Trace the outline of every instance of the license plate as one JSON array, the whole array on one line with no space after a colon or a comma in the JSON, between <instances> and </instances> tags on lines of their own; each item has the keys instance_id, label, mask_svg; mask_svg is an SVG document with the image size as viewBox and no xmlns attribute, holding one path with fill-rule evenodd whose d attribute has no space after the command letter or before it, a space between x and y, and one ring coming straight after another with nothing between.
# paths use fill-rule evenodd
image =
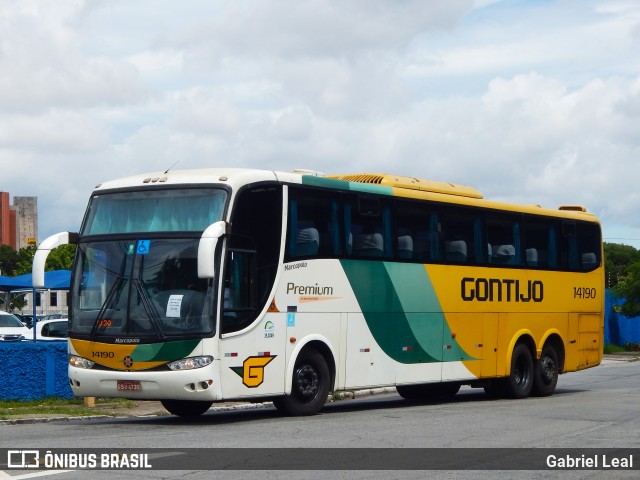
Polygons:
<instances>
[{"instance_id":1,"label":"license plate","mask_svg":"<svg viewBox=\"0 0 640 480\"><path fill-rule=\"evenodd\" d=\"M141 382L136 380L117 380L117 390L122 391L138 391L142 390Z\"/></svg>"}]
</instances>

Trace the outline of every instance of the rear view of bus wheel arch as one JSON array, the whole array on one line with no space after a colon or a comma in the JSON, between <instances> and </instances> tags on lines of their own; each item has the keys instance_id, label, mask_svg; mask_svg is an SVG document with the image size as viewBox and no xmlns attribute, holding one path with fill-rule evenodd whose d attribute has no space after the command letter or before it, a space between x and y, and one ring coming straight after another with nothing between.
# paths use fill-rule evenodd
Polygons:
<instances>
[{"instance_id":1,"label":"rear view of bus wheel arch","mask_svg":"<svg viewBox=\"0 0 640 480\"><path fill-rule=\"evenodd\" d=\"M536 363L535 367L532 393L537 396L549 396L554 392L557 384L559 372L559 360L557 351L552 345L546 344L543 348L540 358Z\"/></svg>"},{"instance_id":2,"label":"rear view of bus wheel arch","mask_svg":"<svg viewBox=\"0 0 640 480\"><path fill-rule=\"evenodd\" d=\"M303 416L316 414L321 410L327 400L330 387L330 371L324 356L315 350L309 349L301 352L296 361L293 373L291 394L274 399L274 404L281 413L291 416Z\"/></svg>"}]
</instances>

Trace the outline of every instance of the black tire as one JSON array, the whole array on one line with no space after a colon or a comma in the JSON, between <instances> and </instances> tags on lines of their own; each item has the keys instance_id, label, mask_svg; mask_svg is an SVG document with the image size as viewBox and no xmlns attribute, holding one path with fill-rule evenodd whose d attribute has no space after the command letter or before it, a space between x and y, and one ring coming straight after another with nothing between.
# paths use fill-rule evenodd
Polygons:
<instances>
[{"instance_id":1,"label":"black tire","mask_svg":"<svg viewBox=\"0 0 640 480\"><path fill-rule=\"evenodd\" d=\"M274 399L274 404L281 413L291 416L305 416L317 414L323 407L327 400L330 387L330 373L325 357L315 350L308 350L302 352L297 358L293 373L291 394Z\"/></svg>"},{"instance_id":2,"label":"black tire","mask_svg":"<svg viewBox=\"0 0 640 480\"><path fill-rule=\"evenodd\" d=\"M461 384L457 383L443 383L438 385L438 397L443 398L449 399L454 397L458 392L460 390Z\"/></svg>"},{"instance_id":3,"label":"black tire","mask_svg":"<svg viewBox=\"0 0 640 480\"><path fill-rule=\"evenodd\" d=\"M506 396L511 398L520 399L528 397L531 392L533 386L534 370L534 366L531 353L525 344L520 343L516 345L513 351L511 362L511 373L505 380L504 386Z\"/></svg>"},{"instance_id":4,"label":"black tire","mask_svg":"<svg viewBox=\"0 0 640 480\"><path fill-rule=\"evenodd\" d=\"M178 400L161 400L163 407L170 413L177 416L191 418L197 417L209 410L213 402L209 401L200 401Z\"/></svg>"},{"instance_id":5,"label":"black tire","mask_svg":"<svg viewBox=\"0 0 640 480\"><path fill-rule=\"evenodd\" d=\"M459 390L461 385L457 383L451 383L446 383L427 384L409 385L399 385L395 387L400 396L407 400L431 400L440 398L443 399L449 399L456 395Z\"/></svg>"},{"instance_id":6,"label":"black tire","mask_svg":"<svg viewBox=\"0 0 640 480\"><path fill-rule=\"evenodd\" d=\"M544 345L540 358L536 363L535 368L532 393L537 396L549 396L554 392L557 384L559 372L559 364L558 355L554 347L550 345Z\"/></svg>"}]
</instances>

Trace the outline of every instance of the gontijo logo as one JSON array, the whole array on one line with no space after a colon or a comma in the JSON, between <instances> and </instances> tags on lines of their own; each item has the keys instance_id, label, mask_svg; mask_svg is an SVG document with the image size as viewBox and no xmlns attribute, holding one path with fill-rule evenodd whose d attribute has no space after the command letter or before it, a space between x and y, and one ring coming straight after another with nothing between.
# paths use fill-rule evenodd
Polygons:
<instances>
[{"instance_id":1,"label":"gontijo logo","mask_svg":"<svg viewBox=\"0 0 640 480\"><path fill-rule=\"evenodd\" d=\"M514 279L483 278L465 277L461 279L461 297L463 301L496 302L542 302L544 299L544 285L542 281L538 280L527 280L526 282Z\"/></svg>"},{"instance_id":2,"label":"gontijo logo","mask_svg":"<svg viewBox=\"0 0 640 480\"><path fill-rule=\"evenodd\" d=\"M244 385L249 388L255 388L261 385L264 381L264 369L276 356L271 356L266 351L265 355L248 357L248 358L244 360L242 367L230 367L232 371L239 375L243 380Z\"/></svg>"}]
</instances>

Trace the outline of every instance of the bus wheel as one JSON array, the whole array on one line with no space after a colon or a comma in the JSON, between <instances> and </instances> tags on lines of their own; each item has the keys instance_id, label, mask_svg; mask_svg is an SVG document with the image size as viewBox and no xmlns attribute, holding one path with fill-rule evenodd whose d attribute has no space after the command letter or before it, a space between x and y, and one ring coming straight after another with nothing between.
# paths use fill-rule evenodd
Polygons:
<instances>
[{"instance_id":1,"label":"bus wheel","mask_svg":"<svg viewBox=\"0 0 640 480\"><path fill-rule=\"evenodd\" d=\"M200 401L178 400L161 400L161 403L168 412L174 415L182 417L197 417L209 410L213 402L209 401Z\"/></svg>"},{"instance_id":2,"label":"bus wheel","mask_svg":"<svg viewBox=\"0 0 640 480\"><path fill-rule=\"evenodd\" d=\"M534 375L533 390L534 395L541 396L550 396L554 391L558 380L559 368L558 356L556 351L553 346L545 345L543 348L540 359L536 363Z\"/></svg>"},{"instance_id":3,"label":"bus wheel","mask_svg":"<svg viewBox=\"0 0 640 480\"><path fill-rule=\"evenodd\" d=\"M274 404L281 413L292 416L299 416L312 415L318 413L326 402L330 388L330 375L326 360L321 354L314 350L308 350L301 353L297 359L293 374L291 394L274 399Z\"/></svg>"},{"instance_id":4,"label":"bus wheel","mask_svg":"<svg viewBox=\"0 0 640 480\"><path fill-rule=\"evenodd\" d=\"M509 397L517 399L526 398L532 390L534 373L534 367L531 353L525 344L519 343L514 349L511 361L511 371L510 376L506 378L505 387L505 392Z\"/></svg>"},{"instance_id":5,"label":"bus wheel","mask_svg":"<svg viewBox=\"0 0 640 480\"><path fill-rule=\"evenodd\" d=\"M406 400L418 400L424 398L422 385L397 385L396 389L399 395Z\"/></svg>"}]
</instances>

